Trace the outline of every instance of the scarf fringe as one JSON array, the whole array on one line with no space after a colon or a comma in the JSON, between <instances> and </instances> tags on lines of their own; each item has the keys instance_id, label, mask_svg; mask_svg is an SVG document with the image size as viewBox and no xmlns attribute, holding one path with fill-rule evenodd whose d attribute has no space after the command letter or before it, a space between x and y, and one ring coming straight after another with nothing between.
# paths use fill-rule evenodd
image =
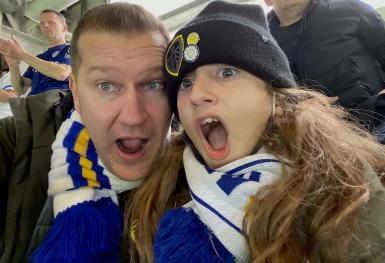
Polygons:
<instances>
[{"instance_id":1,"label":"scarf fringe","mask_svg":"<svg viewBox=\"0 0 385 263\"><path fill-rule=\"evenodd\" d=\"M109 198L102 198L96 201L86 201L73 206L58 214L50 231L43 242L31 257L32 262L37 262L41 263L50 262L95 262L119 262L120 248L120 244L122 232L122 215L118 206Z\"/></svg>"},{"instance_id":2,"label":"scarf fringe","mask_svg":"<svg viewBox=\"0 0 385 263\"><path fill-rule=\"evenodd\" d=\"M218 240L214 235L210 233L208 229L204 224L197 216L192 209L179 208L174 210L168 211L161 219L155 241L154 246L154 254L156 263L203 262L234 262L234 258Z\"/></svg>"}]
</instances>

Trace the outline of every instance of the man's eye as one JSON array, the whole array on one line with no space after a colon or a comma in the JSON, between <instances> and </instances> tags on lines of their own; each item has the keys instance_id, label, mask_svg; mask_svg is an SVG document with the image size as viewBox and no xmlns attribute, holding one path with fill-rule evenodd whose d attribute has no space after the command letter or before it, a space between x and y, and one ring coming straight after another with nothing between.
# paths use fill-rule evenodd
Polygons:
<instances>
[{"instance_id":1,"label":"man's eye","mask_svg":"<svg viewBox=\"0 0 385 263\"><path fill-rule=\"evenodd\" d=\"M236 75L239 72L236 69L227 67L228 68L223 68L219 71L218 76L220 78L228 78Z\"/></svg>"},{"instance_id":2,"label":"man's eye","mask_svg":"<svg viewBox=\"0 0 385 263\"><path fill-rule=\"evenodd\" d=\"M193 86L193 80L189 79L183 79L180 84L179 86L179 90L185 90Z\"/></svg>"},{"instance_id":3,"label":"man's eye","mask_svg":"<svg viewBox=\"0 0 385 263\"><path fill-rule=\"evenodd\" d=\"M113 85L110 83L106 82L102 82L97 84L97 88L103 92L111 92L113 89Z\"/></svg>"},{"instance_id":4,"label":"man's eye","mask_svg":"<svg viewBox=\"0 0 385 263\"><path fill-rule=\"evenodd\" d=\"M164 86L163 82L159 81L152 81L150 82L145 85L145 89L150 90L161 90L165 87Z\"/></svg>"}]
</instances>

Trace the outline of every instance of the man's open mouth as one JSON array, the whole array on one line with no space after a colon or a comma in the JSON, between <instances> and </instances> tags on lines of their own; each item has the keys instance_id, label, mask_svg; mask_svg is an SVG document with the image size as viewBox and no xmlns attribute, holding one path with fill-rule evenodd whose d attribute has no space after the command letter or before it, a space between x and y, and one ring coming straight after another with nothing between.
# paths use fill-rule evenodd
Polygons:
<instances>
[{"instance_id":1,"label":"man's open mouth","mask_svg":"<svg viewBox=\"0 0 385 263\"><path fill-rule=\"evenodd\" d=\"M148 141L147 139L119 139L116 141L117 147L118 145L119 150L126 154L133 154L139 152L144 148Z\"/></svg>"}]
</instances>

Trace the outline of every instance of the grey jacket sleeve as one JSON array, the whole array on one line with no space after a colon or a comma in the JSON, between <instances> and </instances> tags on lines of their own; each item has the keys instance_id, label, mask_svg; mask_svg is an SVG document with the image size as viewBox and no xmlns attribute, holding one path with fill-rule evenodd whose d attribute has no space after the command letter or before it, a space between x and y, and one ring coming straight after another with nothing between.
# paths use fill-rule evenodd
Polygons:
<instances>
[{"instance_id":1,"label":"grey jacket sleeve","mask_svg":"<svg viewBox=\"0 0 385 263\"><path fill-rule=\"evenodd\" d=\"M9 178L12 167L12 163L15 145L16 132L15 127L15 123L13 117L9 117L0 119L0 250L2 249L3 237L4 230L6 209L7 202L8 188ZM2 254L1 250L0 254Z\"/></svg>"},{"instance_id":2,"label":"grey jacket sleeve","mask_svg":"<svg viewBox=\"0 0 385 263\"><path fill-rule=\"evenodd\" d=\"M383 71L385 71L385 23L384 19L380 15L380 14L367 4L357 0L357 13L360 18L360 26L359 35L364 44L368 50L376 59L381 65Z\"/></svg>"}]
</instances>

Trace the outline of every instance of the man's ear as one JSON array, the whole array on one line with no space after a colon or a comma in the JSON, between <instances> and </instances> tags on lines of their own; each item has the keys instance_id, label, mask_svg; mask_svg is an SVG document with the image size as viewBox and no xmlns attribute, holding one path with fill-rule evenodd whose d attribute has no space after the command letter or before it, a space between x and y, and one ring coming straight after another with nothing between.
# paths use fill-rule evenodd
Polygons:
<instances>
[{"instance_id":1,"label":"man's ear","mask_svg":"<svg viewBox=\"0 0 385 263\"><path fill-rule=\"evenodd\" d=\"M264 0L265 4L268 6L272 6L273 2L272 4L272 0Z\"/></svg>"},{"instance_id":2,"label":"man's ear","mask_svg":"<svg viewBox=\"0 0 385 263\"><path fill-rule=\"evenodd\" d=\"M73 97L74 104L76 111L78 111L80 114L80 105L79 101L78 88L76 82L76 80L72 72L69 77L69 87L72 93Z\"/></svg>"}]
</instances>

